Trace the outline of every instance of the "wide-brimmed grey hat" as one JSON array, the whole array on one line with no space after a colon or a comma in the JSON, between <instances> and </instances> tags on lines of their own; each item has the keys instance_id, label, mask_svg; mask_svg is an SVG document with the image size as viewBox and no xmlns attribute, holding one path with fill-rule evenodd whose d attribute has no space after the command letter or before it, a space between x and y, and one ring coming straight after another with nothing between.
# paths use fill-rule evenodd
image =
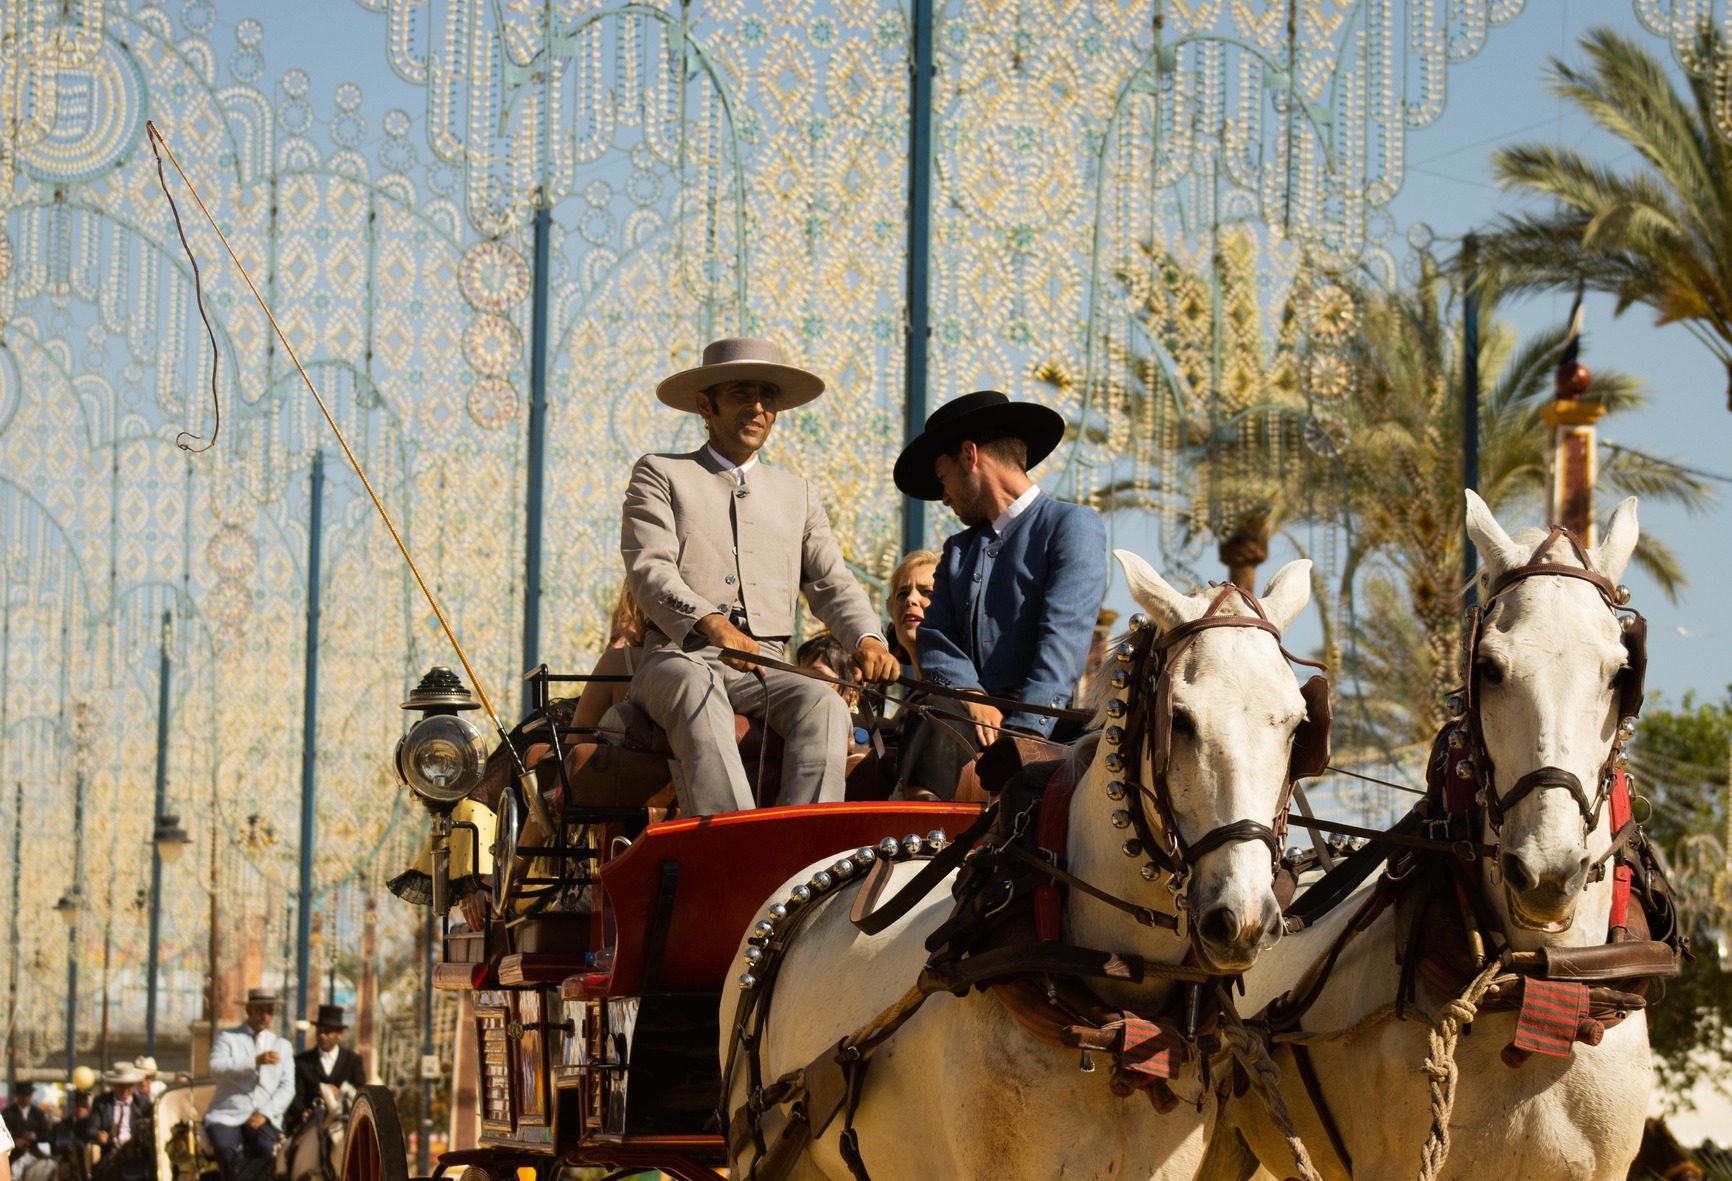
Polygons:
<instances>
[{"instance_id":1,"label":"wide-brimmed grey hat","mask_svg":"<svg viewBox=\"0 0 1732 1181\"><path fill-rule=\"evenodd\" d=\"M111 1069L103 1073L102 1078L103 1082L109 1085L133 1085L144 1081L145 1076L134 1064L127 1062L121 1062L113 1065Z\"/></svg>"},{"instance_id":2,"label":"wide-brimmed grey hat","mask_svg":"<svg viewBox=\"0 0 1732 1181\"><path fill-rule=\"evenodd\" d=\"M707 345L703 352L703 365L669 376L657 386L657 397L663 403L681 411L697 413L697 393L726 381L758 381L774 384L779 388L778 411L812 402L824 392L824 382L814 374L783 362L779 347L772 341L753 338L725 338Z\"/></svg>"},{"instance_id":3,"label":"wide-brimmed grey hat","mask_svg":"<svg viewBox=\"0 0 1732 1181\"><path fill-rule=\"evenodd\" d=\"M279 995L274 989L260 987L249 989L246 1001L247 1005L261 1005L274 1006L279 1004Z\"/></svg>"}]
</instances>

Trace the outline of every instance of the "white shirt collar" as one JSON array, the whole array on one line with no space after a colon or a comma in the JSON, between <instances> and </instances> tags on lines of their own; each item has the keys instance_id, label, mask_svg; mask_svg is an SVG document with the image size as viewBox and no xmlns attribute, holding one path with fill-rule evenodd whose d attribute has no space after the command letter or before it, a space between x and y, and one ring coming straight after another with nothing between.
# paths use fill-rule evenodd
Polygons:
<instances>
[{"instance_id":1,"label":"white shirt collar","mask_svg":"<svg viewBox=\"0 0 1732 1181\"><path fill-rule=\"evenodd\" d=\"M744 464L736 465L712 446L706 443L706 449L721 469L721 473L733 477L738 484L744 484L746 475L755 465L759 459L755 452Z\"/></svg>"},{"instance_id":2,"label":"white shirt collar","mask_svg":"<svg viewBox=\"0 0 1732 1181\"><path fill-rule=\"evenodd\" d=\"M340 1047L333 1047L329 1052L321 1051L319 1055L322 1069L328 1076L334 1068Z\"/></svg>"},{"instance_id":3,"label":"white shirt collar","mask_svg":"<svg viewBox=\"0 0 1732 1181\"><path fill-rule=\"evenodd\" d=\"M995 537L1002 537L1008 526L1028 508L1040 494L1039 485L1031 484L1029 488L1017 498L990 523Z\"/></svg>"}]
</instances>

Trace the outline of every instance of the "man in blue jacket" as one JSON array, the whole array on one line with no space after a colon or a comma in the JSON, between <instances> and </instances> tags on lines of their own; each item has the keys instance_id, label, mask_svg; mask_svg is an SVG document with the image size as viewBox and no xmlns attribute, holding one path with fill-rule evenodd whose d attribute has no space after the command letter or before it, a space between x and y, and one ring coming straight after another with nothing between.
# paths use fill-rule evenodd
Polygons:
<instances>
[{"instance_id":1,"label":"man in blue jacket","mask_svg":"<svg viewBox=\"0 0 1732 1181\"><path fill-rule=\"evenodd\" d=\"M1108 580L1105 526L1095 510L1047 497L1027 474L1063 440L1064 421L1056 412L1033 403L1016 402L993 390L958 397L931 414L922 433L904 449L895 466L895 483L907 496L946 503L967 528L945 541L926 615L917 633L919 667L924 681L1045 707L1068 707L1084 666ZM949 725L932 716L905 736L900 763L903 792L924 790L949 799L965 765L1006 726L1050 736L1055 719L1041 714L933 698L928 710L950 712L958 721Z\"/></svg>"}]
</instances>

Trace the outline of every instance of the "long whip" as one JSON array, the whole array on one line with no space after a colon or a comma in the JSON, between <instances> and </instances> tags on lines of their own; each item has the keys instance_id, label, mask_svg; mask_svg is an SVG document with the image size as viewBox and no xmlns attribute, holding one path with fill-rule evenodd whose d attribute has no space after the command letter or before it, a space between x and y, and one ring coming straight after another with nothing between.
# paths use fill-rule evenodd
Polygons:
<instances>
[{"instance_id":1,"label":"long whip","mask_svg":"<svg viewBox=\"0 0 1732 1181\"><path fill-rule=\"evenodd\" d=\"M393 519L366 474L330 410L248 272L154 121L146 120L146 131L162 182L162 158L165 153L259 305L331 429L352 469L357 475L400 552L481 701L482 706L511 755L520 777L528 774L480 678L455 633L446 614L417 565ZM193 261L196 288L199 282L197 264L180 223L179 210L166 183L162 183L189 259ZM202 292L198 295L202 314ZM216 388L213 369L213 397Z\"/></svg>"}]
</instances>

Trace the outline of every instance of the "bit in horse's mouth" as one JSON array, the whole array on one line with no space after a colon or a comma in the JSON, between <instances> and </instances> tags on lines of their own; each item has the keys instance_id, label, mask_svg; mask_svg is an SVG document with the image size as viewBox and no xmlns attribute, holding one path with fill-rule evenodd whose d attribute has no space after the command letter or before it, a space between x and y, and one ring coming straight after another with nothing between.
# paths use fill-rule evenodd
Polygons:
<instances>
[{"instance_id":1,"label":"bit in horse's mouth","mask_svg":"<svg viewBox=\"0 0 1732 1181\"><path fill-rule=\"evenodd\" d=\"M1523 910L1516 893L1506 883L1504 887L1508 912L1512 923L1516 926L1525 929L1550 934L1560 933L1568 930L1573 924L1575 912L1573 907L1565 918L1543 921L1531 917Z\"/></svg>"}]
</instances>

